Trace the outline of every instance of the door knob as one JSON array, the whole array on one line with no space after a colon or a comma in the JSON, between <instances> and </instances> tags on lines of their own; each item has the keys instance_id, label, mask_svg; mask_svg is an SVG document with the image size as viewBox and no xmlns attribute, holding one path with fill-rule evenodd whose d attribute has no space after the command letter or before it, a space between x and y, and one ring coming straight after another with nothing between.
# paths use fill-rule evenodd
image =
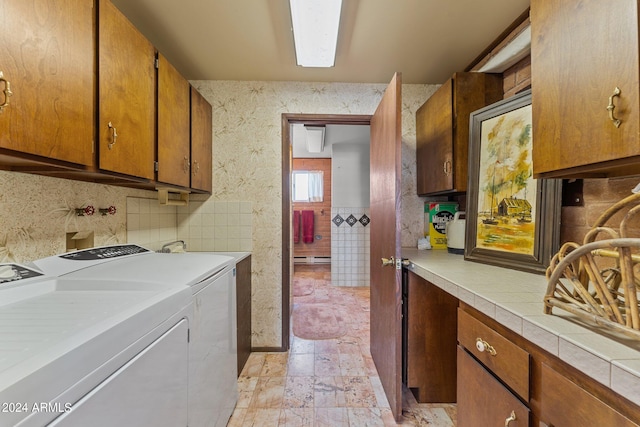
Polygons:
<instances>
[{"instance_id":1,"label":"door knob","mask_svg":"<svg viewBox=\"0 0 640 427\"><path fill-rule=\"evenodd\" d=\"M395 261L394 257L390 257L392 258L381 258L382 262L382 266L391 266L395 265Z\"/></svg>"}]
</instances>

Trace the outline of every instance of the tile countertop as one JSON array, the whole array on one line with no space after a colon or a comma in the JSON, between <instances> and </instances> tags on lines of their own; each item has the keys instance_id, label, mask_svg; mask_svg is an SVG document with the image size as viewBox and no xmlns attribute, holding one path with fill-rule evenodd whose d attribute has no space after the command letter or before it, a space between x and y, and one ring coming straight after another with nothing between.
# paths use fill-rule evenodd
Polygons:
<instances>
[{"instance_id":1,"label":"tile countertop","mask_svg":"<svg viewBox=\"0 0 640 427\"><path fill-rule=\"evenodd\" d=\"M505 326L633 402L640 405L640 341L588 324L576 316L557 308L553 308L553 315L546 315L543 311L543 300L548 283L544 276L464 260L462 256L450 254L443 250L419 250L411 248L402 248L402 256L410 261L408 269Z\"/></svg>"}]
</instances>

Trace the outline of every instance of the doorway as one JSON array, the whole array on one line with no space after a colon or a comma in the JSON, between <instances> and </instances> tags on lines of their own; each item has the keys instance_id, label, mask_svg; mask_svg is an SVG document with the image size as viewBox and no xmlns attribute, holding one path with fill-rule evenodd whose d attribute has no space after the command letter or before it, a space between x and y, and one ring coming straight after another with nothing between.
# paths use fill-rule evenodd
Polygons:
<instances>
[{"instance_id":1,"label":"doorway","mask_svg":"<svg viewBox=\"0 0 640 427\"><path fill-rule=\"evenodd\" d=\"M305 114L282 114L282 150L283 156L282 173L282 256L282 349L286 352L290 347L290 333L291 325L290 321L292 297L292 283L294 268L292 227L293 220L292 215L292 196L291 192L292 184L291 178L293 169L292 165L293 161L292 136L292 125L299 124L315 126L338 125L370 125L371 115L327 115Z\"/></svg>"}]
</instances>

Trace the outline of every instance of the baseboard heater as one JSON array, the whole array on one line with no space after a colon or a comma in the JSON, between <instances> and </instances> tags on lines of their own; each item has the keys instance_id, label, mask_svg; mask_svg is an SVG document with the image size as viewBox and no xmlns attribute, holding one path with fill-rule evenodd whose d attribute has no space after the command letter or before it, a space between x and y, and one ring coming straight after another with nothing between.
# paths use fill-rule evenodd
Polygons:
<instances>
[{"instance_id":1,"label":"baseboard heater","mask_svg":"<svg viewBox=\"0 0 640 427\"><path fill-rule=\"evenodd\" d=\"M299 257L294 257L294 264L330 264L331 262L331 257L329 256L311 256L305 257L297 256Z\"/></svg>"}]
</instances>

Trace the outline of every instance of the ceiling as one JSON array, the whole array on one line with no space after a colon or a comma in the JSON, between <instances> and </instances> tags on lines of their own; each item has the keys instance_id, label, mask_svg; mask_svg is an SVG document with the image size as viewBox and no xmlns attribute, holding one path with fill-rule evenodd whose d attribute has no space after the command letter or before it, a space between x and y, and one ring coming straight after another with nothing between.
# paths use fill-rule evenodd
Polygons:
<instances>
[{"instance_id":1,"label":"ceiling","mask_svg":"<svg viewBox=\"0 0 640 427\"><path fill-rule=\"evenodd\" d=\"M387 83L396 71L402 72L403 84L440 84L457 71L462 71L520 15L529 7L529 0L344 0L335 67L326 69L297 67L295 59L288 0L111 0L188 80L293 81Z\"/></svg>"}]
</instances>

